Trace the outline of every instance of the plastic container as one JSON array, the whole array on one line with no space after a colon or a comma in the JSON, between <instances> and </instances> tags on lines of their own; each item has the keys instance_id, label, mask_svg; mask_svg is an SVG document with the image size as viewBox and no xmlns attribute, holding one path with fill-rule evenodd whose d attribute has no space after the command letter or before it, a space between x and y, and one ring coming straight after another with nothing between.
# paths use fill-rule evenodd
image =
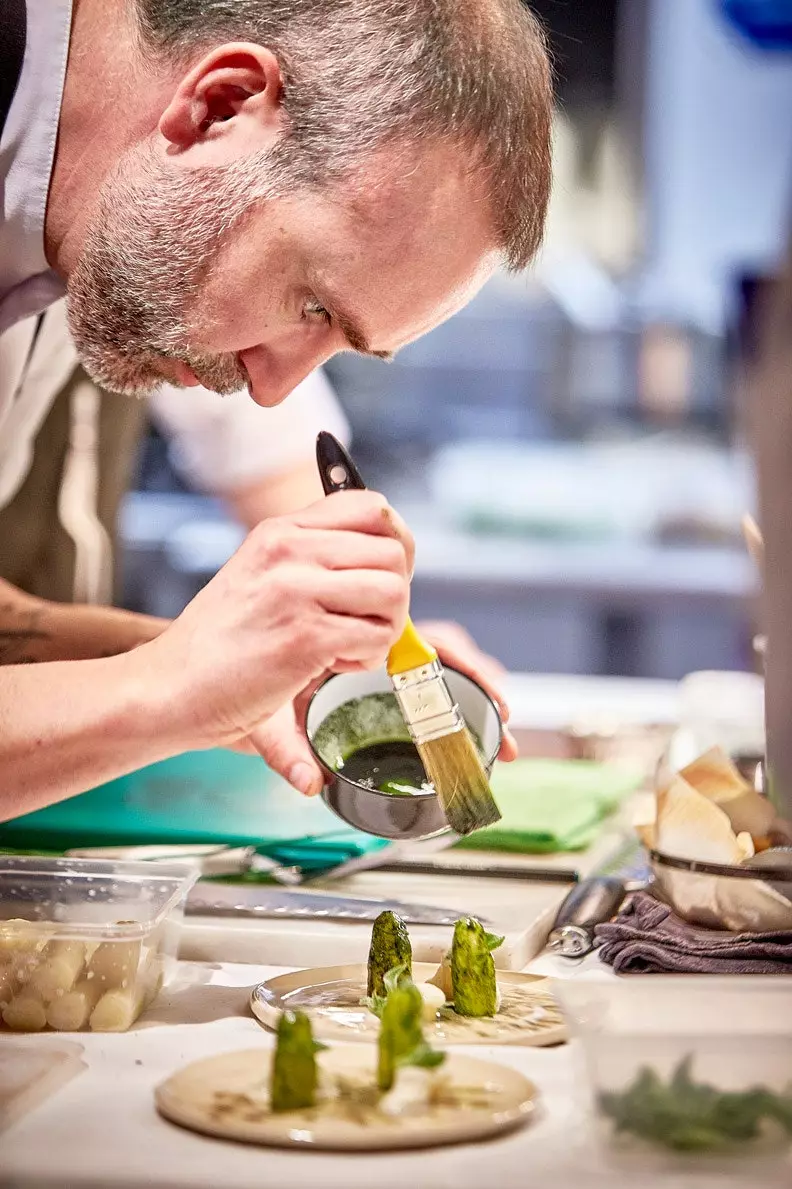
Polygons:
<instances>
[{"instance_id":1,"label":"plastic container","mask_svg":"<svg viewBox=\"0 0 792 1189\"><path fill-rule=\"evenodd\" d=\"M187 865L0 856L0 1012L5 1027L17 1031L40 1031L48 1027L60 1031L126 1031L150 1003L175 965L184 900L198 873Z\"/></svg>"},{"instance_id":2,"label":"plastic container","mask_svg":"<svg viewBox=\"0 0 792 1189\"><path fill-rule=\"evenodd\" d=\"M759 1089L784 1097L792 1131L792 978L718 978L686 976L643 976L618 982L557 981L554 988L574 1033L580 1038L591 1087L598 1131L611 1150L646 1161L649 1149L666 1161L710 1165L721 1159L729 1164L743 1156L752 1160L789 1159L790 1131L773 1120L764 1119L757 1137L739 1139L732 1125L724 1142L716 1141L710 1122L697 1113L702 1098L672 1085L674 1075L725 1094ZM662 1098L673 1107L671 1117L660 1121L653 1109L649 1134L639 1134L648 1116L647 1099L635 1087L648 1070L670 1092ZM739 1121L745 1118L744 1104L734 1107ZM613 1115L629 1120L628 1127L618 1127ZM624 1092L634 1094L625 1113Z\"/></svg>"}]
</instances>

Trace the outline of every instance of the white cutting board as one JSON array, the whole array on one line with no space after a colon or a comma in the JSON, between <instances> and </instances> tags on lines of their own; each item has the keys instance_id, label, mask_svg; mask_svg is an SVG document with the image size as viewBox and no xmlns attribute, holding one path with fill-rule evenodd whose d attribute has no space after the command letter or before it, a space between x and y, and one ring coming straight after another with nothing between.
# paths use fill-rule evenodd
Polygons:
<instances>
[{"instance_id":1,"label":"white cutting board","mask_svg":"<svg viewBox=\"0 0 792 1189\"><path fill-rule=\"evenodd\" d=\"M471 876L367 871L333 881L308 885L307 889L360 898L399 900L451 909L460 914L482 915L506 940L494 954L497 968L520 970L543 950L557 910L573 885L534 882L527 879L487 878L486 869L505 864L530 870L539 867L575 868L582 879L600 868L631 836L631 799L587 851L571 854L521 856L461 850L443 852L432 857L437 864L449 863L470 868ZM368 953L371 923L301 919L205 918L192 916L185 921L179 956L187 960L265 963L293 967L311 967L364 961ZM416 961L438 961L450 944L451 926L408 926Z\"/></svg>"},{"instance_id":2,"label":"white cutting board","mask_svg":"<svg viewBox=\"0 0 792 1189\"><path fill-rule=\"evenodd\" d=\"M366 872L333 884L332 893L358 897L396 899L453 909L460 915L471 914L486 917L496 931L505 935L504 944L494 954L497 967L518 970L542 949L557 909L569 890L569 885L471 877ZM292 919L243 919L190 917L186 920L179 955L187 960L250 962L296 967L335 965L366 960L372 924L363 922ZM451 926L409 926L415 960L438 961L450 944Z\"/></svg>"}]
</instances>

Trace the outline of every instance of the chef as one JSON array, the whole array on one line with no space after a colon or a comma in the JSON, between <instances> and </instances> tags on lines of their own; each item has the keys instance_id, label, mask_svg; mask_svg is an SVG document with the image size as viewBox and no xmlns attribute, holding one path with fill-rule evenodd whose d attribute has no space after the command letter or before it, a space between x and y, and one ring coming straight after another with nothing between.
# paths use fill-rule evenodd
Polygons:
<instances>
[{"instance_id":1,"label":"chef","mask_svg":"<svg viewBox=\"0 0 792 1189\"><path fill-rule=\"evenodd\" d=\"M487 9L443 0L413 0L395 12L386 0L354 0L317 21L315 0L292 0L271 10L260 0L131 0L109 7L100 0L1 0L0 171L4 196L0 243L0 438L21 434L36 415L36 341L45 309L65 293L71 334L83 365L95 381L118 393L144 396L165 382L223 393L245 387L257 405L277 405L312 369L345 348L385 359L464 305L499 264L522 269L540 241L549 187L550 74L541 33L519 0L492 0ZM307 688L328 671L352 671L379 666L405 622L414 548L408 529L381 495L349 491L262 524L176 621L130 650L71 662L11 663L0 669L0 812L8 818L185 749L252 745L298 789L314 793L321 779L296 725ZM20 647L42 648L53 636L49 607L3 593L0 641L18 660Z\"/></svg>"}]
</instances>

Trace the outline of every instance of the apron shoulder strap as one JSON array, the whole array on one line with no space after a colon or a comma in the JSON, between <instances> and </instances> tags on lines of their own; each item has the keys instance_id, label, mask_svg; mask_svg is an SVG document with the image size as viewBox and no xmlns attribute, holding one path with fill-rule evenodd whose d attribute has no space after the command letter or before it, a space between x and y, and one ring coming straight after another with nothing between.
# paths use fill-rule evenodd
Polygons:
<instances>
[{"instance_id":1,"label":"apron shoulder strap","mask_svg":"<svg viewBox=\"0 0 792 1189\"><path fill-rule=\"evenodd\" d=\"M2 22L0 22L0 135L3 130L18 84L22 69L27 37L27 19L26 0L0 0L2 11Z\"/></svg>"}]
</instances>

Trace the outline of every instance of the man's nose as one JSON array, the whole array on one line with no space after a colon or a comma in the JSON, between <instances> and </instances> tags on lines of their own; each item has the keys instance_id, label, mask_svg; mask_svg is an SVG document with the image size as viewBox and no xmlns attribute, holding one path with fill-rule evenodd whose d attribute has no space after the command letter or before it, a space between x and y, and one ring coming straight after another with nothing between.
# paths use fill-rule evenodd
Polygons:
<instances>
[{"instance_id":1,"label":"man's nose","mask_svg":"<svg viewBox=\"0 0 792 1189\"><path fill-rule=\"evenodd\" d=\"M252 395L255 402L268 408L279 404L312 372L338 352L338 345L326 339L323 343L282 341L241 353L250 377Z\"/></svg>"}]
</instances>

